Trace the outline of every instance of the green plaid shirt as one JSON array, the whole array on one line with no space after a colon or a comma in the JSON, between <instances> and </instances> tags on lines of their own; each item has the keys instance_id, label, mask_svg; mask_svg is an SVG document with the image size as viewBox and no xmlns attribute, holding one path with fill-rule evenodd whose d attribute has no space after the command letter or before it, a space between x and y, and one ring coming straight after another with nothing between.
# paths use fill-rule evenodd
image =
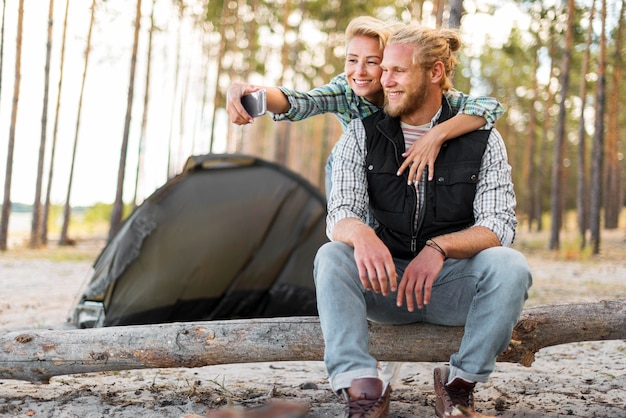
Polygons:
<instances>
[{"instance_id":1,"label":"green plaid shirt","mask_svg":"<svg viewBox=\"0 0 626 418\"><path fill-rule=\"evenodd\" d=\"M315 115L327 113L334 113L342 125L344 131L352 119L363 119L381 109L356 94L349 86L344 72L332 79L330 83L313 89L307 92L297 91L283 87L279 87L289 100L291 107L287 113L271 115L275 121L299 121ZM500 116L504 113L504 109L497 99L490 97L472 97L455 90L451 90L446 95L454 113L461 113L485 118L486 122L485 129L491 129Z\"/></svg>"}]
</instances>

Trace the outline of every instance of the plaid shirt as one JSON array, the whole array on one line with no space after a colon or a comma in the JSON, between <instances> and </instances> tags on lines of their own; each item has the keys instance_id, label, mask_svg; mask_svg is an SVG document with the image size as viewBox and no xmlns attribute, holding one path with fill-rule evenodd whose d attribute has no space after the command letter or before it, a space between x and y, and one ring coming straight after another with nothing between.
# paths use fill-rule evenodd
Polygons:
<instances>
[{"instance_id":1,"label":"plaid shirt","mask_svg":"<svg viewBox=\"0 0 626 418\"><path fill-rule=\"evenodd\" d=\"M353 90L349 87L346 74L342 73L332 79L330 83L313 89L307 92L302 92L282 87L278 87L287 97L291 106L287 113L271 115L275 121L299 121L315 115L327 113L334 113L345 130L351 120L365 118L381 109L362 97L356 95ZM474 116L482 116L487 122L484 129L491 129L500 116L504 113L504 109L497 99L490 97L472 97L455 90L451 90L446 95L454 114L461 113Z\"/></svg>"},{"instance_id":2,"label":"plaid shirt","mask_svg":"<svg viewBox=\"0 0 626 418\"><path fill-rule=\"evenodd\" d=\"M483 226L494 232L503 246L509 246L513 243L517 222L515 214L516 201L511 176L511 168L507 160L507 154L504 142L497 130L493 129L490 134L486 150L483 156L473 206L475 221L475 226ZM357 218L367 223L369 201L365 162L366 162L366 132L360 119L355 119L348 127L335 148L332 177L332 190L328 201L327 234L332 241L332 231L338 221L347 218ZM439 117L440 110L431 121L431 127L435 124ZM422 189L423 179L417 186ZM423 202L419 202L417 210Z\"/></svg>"}]
</instances>

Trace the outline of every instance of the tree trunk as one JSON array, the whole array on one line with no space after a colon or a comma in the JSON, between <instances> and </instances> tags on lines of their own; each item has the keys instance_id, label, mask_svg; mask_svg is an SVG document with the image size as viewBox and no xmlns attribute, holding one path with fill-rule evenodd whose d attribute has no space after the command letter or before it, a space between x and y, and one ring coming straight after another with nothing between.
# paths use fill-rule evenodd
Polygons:
<instances>
[{"instance_id":1,"label":"tree trunk","mask_svg":"<svg viewBox=\"0 0 626 418\"><path fill-rule=\"evenodd\" d=\"M134 93L134 85L136 69L137 54L141 19L141 0L137 0L136 5L136 14L134 26L134 37L130 68L128 93L127 96L127 109L125 119L118 170L118 178L115 199L111 215L109 234L109 241L115 236L121 224L124 209L123 194L127 155Z\"/></svg>"},{"instance_id":2,"label":"tree trunk","mask_svg":"<svg viewBox=\"0 0 626 418\"><path fill-rule=\"evenodd\" d=\"M593 137L591 167L591 185L590 208L590 225L592 253L599 254L600 248L600 240L602 193L603 147L604 137L605 92L605 73L606 51L606 29L607 11L606 0L602 0L601 17L601 26L600 47L598 59L598 77L596 97L595 131Z\"/></svg>"},{"instance_id":3,"label":"tree trunk","mask_svg":"<svg viewBox=\"0 0 626 418\"><path fill-rule=\"evenodd\" d=\"M171 101L172 105L170 115L170 125L167 155L167 179L170 180L176 175L176 170L174 167L175 161L176 161L172 154L174 135L176 108L178 97L179 80L181 53L181 45L183 18L184 18L183 5L180 4L177 17L178 29L176 43L176 55L173 92Z\"/></svg>"},{"instance_id":4,"label":"tree trunk","mask_svg":"<svg viewBox=\"0 0 626 418\"><path fill-rule=\"evenodd\" d=\"M585 119L584 114L587 101L587 84L586 75L588 74L590 65L590 52L593 39L593 25L589 24L587 32L586 46L583 59L581 74L582 74L579 94L581 101L581 109L579 114L578 133L578 155L577 186L577 223L581 241L580 245L581 249L585 248L587 244L586 239L586 235L588 227L588 221L589 213L588 206L587 171L587 154L585 126ZM589 14L589 22L593 22L595 14L595 2L593 0Z\"/></svg>"},{"instance_id":5,"label":"tree trunk","mask_svg":"<svg viewBox=\"0 0 626 418\"><path fill-rule=\"evenodd\" d=\"M4 50L5 28L6 5L6 0L3 0L2 13L2 20L0 28L0 96L1 98L2 84L2 75Z\"/></svg>"},{"instance_id":6,"label":"tree trunk","mask_svg":"<svg viewBox=\"0 0 626 418\"><path fill-rule=\"evenodd\" d=\"M220 105L220 79L224 70L223 65L223 60L226 50L227 39L226 38L226 30L229 23L229 15L228 0L224 0L223 3L221 16L219 20L219 31L220 37L218 51L216 59L217 67L214 88L214 97L211 121L211 130L209 144L209 152L213 152L215 140L217 111ZM226 144L227 150L230 144Z\"/></svg>"},{"instance_id":7,"label":"tree trunk","mask_svg":"<svg viewBox=\"0 0 626 418\"><path fill-rule=\"evenodd\" d=\"M11 188L13 161L18 105L20 93L21 73L21 63L22 41L23 28L24 0L20 0L18 7L18 20L16 42L15 77L10 128L8 143L7 158L4 189L4 195L0 220L0 251L7 251L8 233L8 228L12 202L10 194Z\"/></svg>"},{"instance_id":8,"label":"tree trunk","mask_svg":"<svg viewBox=\"0 0 626 418\"><path fill-rule=\"evenodd\" d=\"M529 108L528 117L528 126L525 144L524 145L524 154L522 166L522 184L531 185L536 184L535 179L537 176L537 170L535 160L537 137L537 113L535 103L540 95L540 89L536 75L539 67L539 58L536 50L533 55L534 63L531 79L533 88L533 99ZM535 194L532 187L528 187L524 190L525 196L525 206L527 211L528 225L528 230L532 231L533 222L539 215L534 212L535 206Z\"/></svg>"},{"instance_id":9,"label":"tree trunk","mask_svg":"<svg viewBox=\"0 0 626 418\"><path fill-rule=\"evenodd\" d=\"M545 100L542 125L542 133L540 141L538 141L538 149L539 153L537 169L537 174L535 177L534 197L535 207L534 212L537 217L537 231L543 231L543 214L545 185L543 180L548 177L546 172L549 165L546 161L547 160L549 143L548 134L552 128L550 109L554 100L554 94L548 83L544 88L546 92L547 99ZM554 69L551 65L550 74L554 74ZM551 45L551 57L553 49Z\"/></svg>"},{"instance_id":10,"label":"tree trunk","mask_svg":"<svg viewBox=\"0 0 626 418\"><path fill-rule=\"evenodd\" d=\"M205 134L204 126L206 125L205 118L209 92L209 83L210 67L213 60L212 52L214 44L210 39L211 33L205 29L204 34L206 38L202 40L202 50L205 55L203 63L202 74L204 74L202 86L202 98L196 125L200 127L194 130L194 135L197 135L199 130L203 137L199 140L194 139L194 143L201 143L201 153L212 152L210 145L208 143L209 138L204 138Z\"/></svg>"},{"instance_id":11,"label":"tree trunk","mask_svg":"<svg viewBox=\"0 0 626 418\"><path fill-rule=\"evenodd\" d=\"M40 248L42 243L41 237L42 219L42 207L41 200L45 154L47 127L47 120L49 92L50 65L52 42L54 7L54 0L49 0L48 27L48 35L46 47L46 55L44 75L44 92L41 122L41 135L37 170L35 194L32 213L31 232L29 244L30 248Z\"/></svg>"},{"instance_id":12,"label":"tree trunk","mask_svg":"<svg viewBox=\"0 0 626 418\"><path fill-rule=\"evenodd\" d=\"M149 101L151 70L151 66L153 43L153 37L155 29L154 12L155 10L156 0L152 0L150 19L150 27L148 33L148 41L146 61L145 87L144 94L142 118L140 137L138 147L138 159L135 177L135 184L132 205L133 211L138 205L138 197L144 174L146 134L147 134L147 128Z\"/></svg>"},{"instance_id":13,"label":"tree trunk","mask_svg":"<svg viewBox=\"0 0 626 418\"><path fill-rule=\"evenodd\" d=\"M48 241L48 225L51 202L51 195L57 139L58 127L63 79L65 56L65 52L67 33L68 22L69 0L66 0L63 29L60 63L59 78L55 113L55 117L52 140L46 195L42 218L41 235L41 242L45 245Z\"/></svg>"},{"instance_id":14,"label":"tree trunk","mask_svg":"<svg viewBox=\"0 0 626 418\"><path fill-rule=\"evenodd\" d=\"M551 206L552 217L551 230L551 235L549 247L552 251L560 248L560 231L562 224L562 216L564 209L565 174L564 169L564 161L566 142L565 138L566 134L566 108L565 104L567 99L569 87L570 63L571 53L573 46L574 23L575 7L574 0L568 0L567 5L567 11L568 15L565 42L562 55L560 79L560 97L557 131L554 143L554 149L552 169Z\"/></svg>"},{"instance_id":15,"label":"tree trunk","mask_svg":"<svg viewBox=\"0 0 626 418\"><path fill-rule=\"evenodd\" d=\"M272 159L276 163L287 166L288 144L288 139L290 134L290 130L286 123L280 123L275 132L275 153ZM286 36L282 39L283 45L281 49L281 65L282 71L277 84L283 86L286 84L285 75L287 73L287 69L291 67L289 56L289 53L292 47ZM289 31L289 25L288 20L289 16L292 11L292 4L291 0L286 0L284 6L282 17L283 34L286 35Z\"/></svg>"},{"instance_id":16,"label":"tree trunk","mask_svg":"<svg viewBox=\"0 0 626 418\"><path fill-rule=\"evenodd\" d=\"M175 158L175 174L179 173L189 155L193 155L193 144L191 144L191 152L186 152L186 119L186 115L188 111L188 94L191 81L191 70L195 67L194 58L199 54L193 53L187 54L188 61L184 67L186 67L186 72L181 78L182 85L181 92L180 105L178 109L178 146ZM191 36L188 46L190 51L195 51L195 44L196 36Z\"/></svg>"},{"instance_id":17,"label":"tree trunk","mask_svg":"<svg viewBox=\"0 0 626 418\"><path fill-rule=\"evenodd\" d=\"M463 13L463 0L450 0L449 24L449 28L455 29L459 29L461 25L461 20Z\"/></svg>"},{"instance_id":18,"label":"tree trunk","mask_svg":"<svg viewBox=\"0 0 626 418\"><path fill-rule=\"evenodd\" d=\"M440 29L443 25L443 18L445 1L443 0L434 0L433 3L433 12L432 12L435 17L436 21L436 27Z\"/></svg>"},{"instance_id":19,"label":"tree trunk","mask_svg":"<svg viewBox=\"0 0 626 418\"><path fill-rule=\"evenodd\" d=\"M96 6L96 0L92 0L90 21L85 52L85 59L80 90L77 116L72 154L70 166L70 171L65 204L64 209L63 223L59 241L59 245L70 245L71 241L68 237L68 232L71 213L71 204L70 199L75 165L76 153L78 144L83 98L89 60L91 49L91 44L94 22Z\"/></svg>"},{"instance_id":20,"label":"tree trunk","mask_svg":"<svg viewBox=\"0 0 626 418\"><path fill-rule=\"evenodd\" d=\"M190 368L221 364L286 361L318 361L323 359L324 343L317 317L291 317L285 318L214 321L114 327L83 330L30 330L7 333L0 338L0 379L17 379L35 382L47 382L51 376L80 373L152 368ZM626 339L626 299L594 303L543 306L525 309L515 329L509 346L497 359L503 362L517 362L528 367L533 363L536 352L545 347L575 342ZM448 327L423 323L406 325L387 325L370 323L370 353L380 361L421 362L444 362L459 349L464 327Z\"/></svg>"},{"instance_id":21,"label":"tree trunk","mask_svg":"<svg viewBox=\"0 0 626 418\"><path fill-rule=\"evenodd\" d=\"M414 20L418 22L423 22L423 18L424 0L412 0L411 3L410 10Z\"/></svg>"},{"instance_id":22,"label":"tree trunk","mask_svg":"<svg viewBox=\"0 0 626 418\"><path fill-rule=\"evenodd\" d=\"M606 190L604 202L604 229L617 229L623 200L622 176L619 141L620 133L619 121L620 111L620 94L611 94L608 99L607 125L608 124L606 139L606 165L605 186ZM612 82L614 91L618 92L622 81L622 70L623 62L622 55L624 15L624 8L625 2L622 0L620 17L617 26L617 33L615 37L615 47L613 55L612 72Z\"/></svg>"}]
</instances>

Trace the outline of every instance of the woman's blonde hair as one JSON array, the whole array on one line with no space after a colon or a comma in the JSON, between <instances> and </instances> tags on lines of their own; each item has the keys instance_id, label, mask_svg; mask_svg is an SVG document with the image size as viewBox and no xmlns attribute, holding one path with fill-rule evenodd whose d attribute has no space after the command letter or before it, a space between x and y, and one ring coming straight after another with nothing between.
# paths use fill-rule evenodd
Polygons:
<instances>
[{"instance_id":1,"label":"woman's blonde hair","mask_svg":"<svg viewBox=\"0 0 626 418\"><path fill-rule=\"evenodd\" d=\"M358 16L360 17L353 18L348 25L345 31L346 42L348 42L357 36L364 36L376 39L379 43L381 51L383 50L394 28L394 24L387 23L371 16Z\"/></svg>"},{"instance_id":2,"label":"woman's blonde hair","mask_svg":"<svg viewBox=\"0 0 626 418\"><path fill-rule=\"evenodd\" d=\"M416 23L410 23L394 32L389 38L387 44L409 44L415 47L413 62L419 64L425 69L430 69L438 61L443 63L445 70L445 74L441 81L440 86L445 93L453 87L451 79L458 61L455 54L461 48L461 42L459 34L454 30L442 28L436 29L425 27Z\"/></svg>"}]
</instances>

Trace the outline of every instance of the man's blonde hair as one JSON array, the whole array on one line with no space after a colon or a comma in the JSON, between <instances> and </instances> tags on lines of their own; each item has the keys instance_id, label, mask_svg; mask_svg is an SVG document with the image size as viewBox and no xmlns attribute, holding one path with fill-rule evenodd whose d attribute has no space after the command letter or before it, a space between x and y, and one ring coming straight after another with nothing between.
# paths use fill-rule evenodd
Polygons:
<instances>
[{"instance_id":1,"label":"man's blonde hair","mask_svg":"<svg viewBox=\"0 0 626 418\"><path fill-rule=\"evenodd\" d=\"M396 30L389 38L387 42L388 45L397 44L405 44L412 45L416 48L413 57L413 62L418 64L425 69L430 69L438 61L442 62L445 69L445 73L440 84L440 86L445 93L453 87L451 79L458 61L455 54L461 48L461 42L459 34L455 30L441 28L437 29L425 27L416 23L410 23Z\"/></svg>"}]
</instances>

